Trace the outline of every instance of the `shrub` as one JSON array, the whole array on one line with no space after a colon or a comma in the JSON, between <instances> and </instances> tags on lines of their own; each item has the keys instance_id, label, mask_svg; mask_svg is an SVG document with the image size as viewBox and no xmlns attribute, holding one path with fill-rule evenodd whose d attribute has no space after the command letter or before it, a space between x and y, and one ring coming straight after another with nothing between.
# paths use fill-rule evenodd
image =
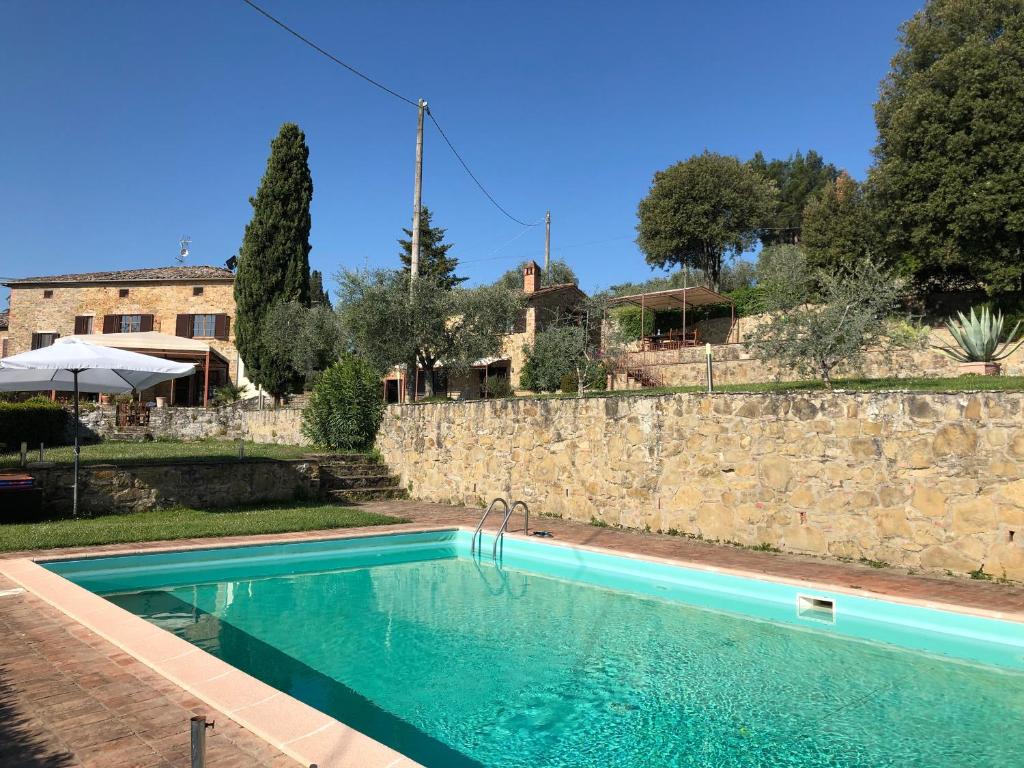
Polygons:
<instances>
[{"instance_id":1,"label":"shrub","mask_svg":"<svg viewBox=\"0 0 1024 768\"><path fill-rule=\"evenodd\" d=\"M497 376L488 378L484 387L482 387L482 394L491 398L505 398L512 397L514 394L510 381L506 376Z\"/></svg>"},{"instance_id":2,"label":"shrub","mask_svg":"<svg viewBox=\"0 0 1024 768\"><path fill-rule=\"evenodd\" d=\"M578 390L578 380L575 372L569 372L562 375L560 382L560 391L563 393L570 393L575 394Z\"/></svg>"},{"instance_id":3,"label":"shrub","mask_svg":"<svg viewBox=\"0 0 1024 768\"><path fill-rule=\"evenodd\" d=\"M238 402L242 397L245 387L229 382L215 389L213 401L214 405L219 406L223 406Z\"/></svg>"},{"instance_id":4,"label":"shrub","mask_svg":"<svg viewBox=\"0 0 1024 768\"><path fill-rule=\"evenodd\" d=\"M66 443L66 427L68 420L68 415L60 405L44 398L36 397L22 402L0 402L0 443L6 444L9 449L15 450L19 448L21 442L27 442L31 447L36 447L41 443L54 445Z\"/></svg>"},{"instance_id":5,"label":"shrub","mask_svg":"<svg viewBox=\"0 0 1024 768\"><path fill-rule=\"evenodd\" d=\"M382 385L379 372L364 359L347 353L339 361L328 368L319 378L303 415L303 434L319 447L336 450L365 450L372 446L382 418L384 405Z\"/></svg>"}]
</instances>

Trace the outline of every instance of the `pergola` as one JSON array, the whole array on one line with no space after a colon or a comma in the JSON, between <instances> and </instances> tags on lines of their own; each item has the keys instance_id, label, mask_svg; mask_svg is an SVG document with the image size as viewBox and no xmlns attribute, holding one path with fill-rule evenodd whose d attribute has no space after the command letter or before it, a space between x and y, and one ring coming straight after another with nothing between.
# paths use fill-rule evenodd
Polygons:
<instances>
[{"instance_id":1,"label":"pergola","mask_svg":"<svg viewBox=\"0 0 1024 768\"><path fill-rule=\"evenodd\" d=\"M645 313L649 311L682 310L682 331L679 340L682 346L696 343L696 337L690 340L686 331L686 309L710 305L726 304L730 306L731 329L735 329L735 304L731 298L701 286L693 286L631 295L613 298L608 302L609 306L633 305L641 308L641 331L644 327ZM646 342L650 337L643 337Z\"/></svg>"},{"instance_id":2,"label":"pergola","mask_svg":"<svg viewBox=\"0 0 1024 768\"><path fill-rule=\"evenodd\" d=\"M96 334L72 336L96 345L132 351L168 359L196 364L197 372L193 376L194 382L189 383L191 399L193 389L202 386L202 403L204 407L208 405L209 397L210 372L212 368L222 369L226 372L229 368L229 362L209 344L201 340L169 335L151 331L147 332ZM175 388L172 384L169 393L170 404L174 404ZM202 382L198 381L201 374Z\"/></svg>"}]
</instances>

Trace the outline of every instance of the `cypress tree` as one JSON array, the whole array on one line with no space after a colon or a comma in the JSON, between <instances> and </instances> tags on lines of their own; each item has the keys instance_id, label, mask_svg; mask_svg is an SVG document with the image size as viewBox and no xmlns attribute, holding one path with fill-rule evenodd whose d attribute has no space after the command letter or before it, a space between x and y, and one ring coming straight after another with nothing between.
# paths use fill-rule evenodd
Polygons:
<instances>
[{"instance_id":1,"label":"cypress tree","mask_svg":"<svg viewBox=\"0 0 1024 768\"><path fill-rule=\"evenodd\" d=\"M459 259L446 255L455 244L443 242L446 231L445 228L431 226L432 213L426 206L422 206L420 212L420 251L419 272L423 276L433 278L449 289L453 288L465 281L467 277L459 277L455 275ZM401 246L400 257L406 272L411 270L411 244L412 230L403 229L408 239L399 239L397 243Z\"/></svg>"},{"instance_id":2,"label":"cypress tree","mask_svg":"<svg viewBox=\"0 0 1024 768\"><path fill-rule=\"evenodd\" d=\"M256 194L250 201L254 215L246 228L239 256L234 291L236 306L236 344L250 380L266 389L277 399L292 390L300 378L288 361L275 354L263 339L264 319L273 304L292 301L309 306L310 205L313 189L304 134L295 123L285 123L272 143L266 170Z\"/></svg>"},{"instance_id":3,"label":"cypress tree","mask_svg":"<svg viewBox=\"0 0 1024 768\"><path fill-rule=\"evenodd\" d=\"M313 269L310 273L310 287L309 291L310 301L310 306L322 305L328 308L332 308L332 306L328 292L323 286L323 281L322 272Z\"/></svg>"}]
</instances>

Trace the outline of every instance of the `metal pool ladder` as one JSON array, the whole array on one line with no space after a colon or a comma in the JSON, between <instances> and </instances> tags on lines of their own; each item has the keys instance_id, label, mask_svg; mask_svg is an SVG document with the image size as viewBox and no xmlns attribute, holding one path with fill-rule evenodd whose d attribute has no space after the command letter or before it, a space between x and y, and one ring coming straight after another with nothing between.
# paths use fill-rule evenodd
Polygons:
<instances>
[{"instance_id":1,"label":"metal pool ladder","mask_svg":"<svg viewBox=\"0 0 1024 768\"><path fill-rule=\"evenodd\" d=\"M529 517L529 507L523 500L515 501L510 507L505 499L499 497L494 499L484 512L474 532L471 542L471 555L475 554L478 537L482 547L482 528L489 514L496 504L501 503L506 510L501 524L495 536L492 551L492 559L496 559L499 543L503 541L503 537L513 513L517 508L522 507L525 514L524 533L528 535Z\"/></svg>"},{"instance_id":2,"label":"metal pool ladder","mask_svg":"<svg viewBox=\"0 0 1024 768\"><path fill-rule=\"evenodd\" d=\"M492 552L492 559L497 559L497 552L499 543L503 542L503 537L508 525L511 516L516 509L521 506L524 510L525 517L524 530L524 534L528 535L529 509L526 503L521 500L517 500L507 510L501 525L495 536Z\"/></svg>"},{"instance_id":3,"label":"metal pool ladder","mask_svg":"<svg viewBox=\"0 0 1024 768\"><path fill-rule=\"evenodd\" d=\"M510 508L508 502L503 498L499 497L494 499L486 509L481 518L473 534L471 542L471 555L475 554L478 537L482 546L482 528L488 516L494 507L499 503L503 505L505 510L505 516L504 520L507 521L510 514Z\"/></svg>"}]
</instances>

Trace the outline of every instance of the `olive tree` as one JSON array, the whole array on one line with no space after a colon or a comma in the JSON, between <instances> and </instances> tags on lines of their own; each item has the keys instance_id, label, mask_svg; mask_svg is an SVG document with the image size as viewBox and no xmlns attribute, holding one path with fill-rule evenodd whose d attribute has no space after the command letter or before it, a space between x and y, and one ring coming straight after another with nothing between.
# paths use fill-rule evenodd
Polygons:
<instances>
[{"instance_id":1,"label":"olive tree","mask_svg":"<svg viewBox=\"0 0 1024 768\"><path fill-rule=\"evenodd\" d=\"M760 284L763 305L771 317L753 332L750 338L757 358L763 362L791 368L801 375L820 377L827 388L831 389L833 371L840 365L857 367L867 349L886 340L888 326L885 320L895 307L898 296L899 284L893 277L866 260L852 266L841 266L829 271L811 269L804 253L799 248L784 246L777 249L761 271Z\"/></svg>"},{"instance_id":2,"label":"olive tree","mask_svg":"<svg viewBox=\"0 0 1024 768\"><path fill-rule=\"evenodd\" d=\"M470 289L451 287L436 276L422 275L411 284L409 274L401 270L378 270L374 271L342 271L338 276L338 311L347 337L354 349L383 372L392 367L414 360L423 369L426 397L433 395L433 372L440 366L457 375L468 372L475 361L500 354L504 336L522 308L522 295L499 286L486 286Z\"/></svg>"},{"instance_id":3,"label":"olive tree","mask_svg":"<svg viewBox=\"0 0 1024 768\"><path fill-rule=\"evenodd\" d=\"M312 386L320 374L338 360L344 349L343 337L340 318L329 306L317 304L307 307L297 302L282 302L272 306L265 316L262 336L264 345L277 359L287 361L292 368L303 376L307 387Z\"/></svg>"}]
</instances>

